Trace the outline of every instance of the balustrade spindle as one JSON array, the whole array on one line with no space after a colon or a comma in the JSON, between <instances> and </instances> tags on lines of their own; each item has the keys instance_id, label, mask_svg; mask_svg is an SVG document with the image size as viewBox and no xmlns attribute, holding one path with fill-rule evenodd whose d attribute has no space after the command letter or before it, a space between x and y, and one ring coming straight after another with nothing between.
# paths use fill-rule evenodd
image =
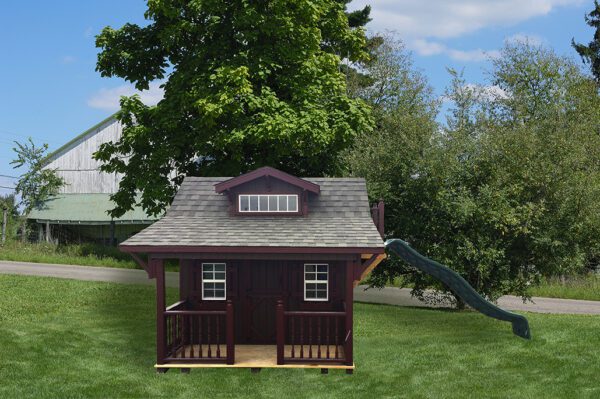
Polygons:
<instances>
[{"instance_id":1,"label":"balustrade spindle","mask_svg":"<svg viewBox=\"0 0 600 399\"><path fill-rule=\"evenodd\" d=\"M299 319L300 325L300 358L304 358L304 340L303 336L304 322L304 317L301 316Z\"/></svg>"},{"instance_id":2,"label":"balustrade spindle","mask_svg":"<svg viewBox=\"0 0 600 399\"><path fill-rule=\"evenodd\" d=\"M318 316L317 319L317 343L318 347L317 356L320 360L321 356L321 317Z\"/></svg>"},{"instance_id":3,"label":"balustrade spindle","mask_svg":"<svg viewBox=\"0 0 600 399\"><path fill-rule=\"evenodd\" d=\"M309 358L311 358L313 357L312 350L312 317L308 317L308 336L309 354Z\"/></svg>"},{"instance_id":4,"label":"balustrade spindle","mask_svg":"<svg viewBox=\"0 0 600 399\"><path fill-rule=\"evenodd\" d=\"M291 357L294 358L295 358L295 339L294 341L295 335L295 324L294 322L295 318L293 317L290 318L291 326L291 346L292 344L291 351Z\"/></svg>"},{"instance_id":5,"label":"balustrade spindle","mask_svg":"<svg viewBox=\"0 0 600 399\"><path fill-rule=\"evenodd\" d=\"M199 344L199 357L203 358L203 345L202 340L203 334L203 330L202 326L203 326L202 320L202 316L200 316L198 317L199 329L199 334L198 338Z\"/></svg>"},{"instance_id":6,"label":"balustrade spindle","mask_svg":"<svg viewBox=\"0 0 600 399\"><path fill-rule=\"evenodd\" d=\"M209 315L207 318L207 332L208 350L208 357L210 358L212 357L211 344L211 319Z\"/></svg>"},{"instance_id":7,"label":"balustrade spindle","mask_svg":"<svg viewBox=\"0 0 600 399\"><path fill-rule=\"evenodd\" d=\"M326 355L327 359L330 359L330 318L326 318Z\"/></svg>"},{"instance_id":8,"label":"balustrade spindle","mask_svg":"<svg viewBox=\"0 0 600 399\"><path fill-rule=\"evenodd\" d=\"M339 337L339 320L335 319L335 342L335 359L338 359L339 357L338 343Z\"/></svg>"},{"instance_id":9,"label":"balustrade spindle","mask_svg":"<svg viewBox=\"0 0 600 399\"><path fill-rule=\"evenodd\" d=\"M219 324L220 326L219 317L217 316L215 316L216 328L216 336L217 352L216 356L219 358L221 357L220 352L220 345L221 339L220 341Z\"/></svg>"},{"instance_id":10,"label":"balustrade spindle","mask_svg":"<svg viewBox=\"0 0 600 399\"><path fill-rule=\"evenodd\" d=\"M189 328L189 333L190 353L190 358L194 358L194 333L193 335L194 328L193 330L194 319L191 317L190 316L188 320Z\"/></svg>"}]
</instances>

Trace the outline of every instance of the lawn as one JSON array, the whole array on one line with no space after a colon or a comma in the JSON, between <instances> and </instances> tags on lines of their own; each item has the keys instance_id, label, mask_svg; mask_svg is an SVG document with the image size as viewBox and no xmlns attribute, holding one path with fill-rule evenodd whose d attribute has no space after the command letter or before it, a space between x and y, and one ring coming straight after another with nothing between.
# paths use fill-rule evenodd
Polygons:
<instances>
[{"instance_id":1,"label":"lawn","mask_svg":"<svg viewBox=\"0 0 600 399\"><path fill-rule=\"evenodd\" d=\"M600 372L600 316L528 315L534 339L527 341L512 335L509 324L490 319L475 313L403 308L378 305L357 304L355 308L355 360L357 368L353 376L331 371L329 375L321 375L318 370L264 370L257 375L243 369L213 369L193 370L188 376L173 371L159 376L153 370L155 351L154 291L151 287L18 276L0 275L0 397L256 397L342 397L495 398L600 398L598 379ZM173 300L176 292L172 289L169 294Z\"/></svg>"},{"instance_id":2,"label":"lawn","mask_svg":"<svg viewBox=\"0 0 600 399\"><path fill-rule=\"evenodd\" d=\"M57 245L48 243L23 243L19 241L10 240L0 247L0 260L55 264L79 265L133 269L140 269L130 255L121 251L116 247L101 245L90 243ZM178 265L174 262L167 262L166 266L166 270L171 271L178 271Z\"/></svg>"},{"instance_id":3,"label":"lawn","mask_svg":"<svg viewBox=\"0 0 600 399\"><path fill-rule=\"evenodd\" d=\"M551 278L543 281L541 285L530 289L531 296L559 298L593 300L600 301L600 274L590 274L583 276L568 276L563 280L556 278Z\"/></svg>"}]
</instances>

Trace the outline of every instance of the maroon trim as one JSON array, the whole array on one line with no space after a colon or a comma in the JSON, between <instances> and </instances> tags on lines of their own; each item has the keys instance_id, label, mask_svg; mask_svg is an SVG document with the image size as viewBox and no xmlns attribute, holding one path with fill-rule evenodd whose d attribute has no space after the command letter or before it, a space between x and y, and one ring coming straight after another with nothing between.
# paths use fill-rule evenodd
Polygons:
<instances>
[{"instance_id":1,"label":"maroon trim","mask_svg":"<svg viewBox=\"0 0 600 399\"><path fill-rule=\"evenodd\" d=\"M246 183L261 177L270 176L285 182L316 194L320 194L320 187L316 184L281 171L271 167L266 166L228 180L215 184L215 192L220 193L242 184Z\"/></svg>"},{"instance_id":2,"label":"maroon trim","mask_svg":"<svg viewBox=\"0 0 600 399\"><path fill-rule=\"evenodd\" d=\"M377 254L384 253L384 247L287 247L227 246L167 246L119 245L120 250L130 253L136 253L140 252L145 253L289 253L293 254L308 253L341 254L364 254L362 253Z\"/></svg>"}]
</instances>

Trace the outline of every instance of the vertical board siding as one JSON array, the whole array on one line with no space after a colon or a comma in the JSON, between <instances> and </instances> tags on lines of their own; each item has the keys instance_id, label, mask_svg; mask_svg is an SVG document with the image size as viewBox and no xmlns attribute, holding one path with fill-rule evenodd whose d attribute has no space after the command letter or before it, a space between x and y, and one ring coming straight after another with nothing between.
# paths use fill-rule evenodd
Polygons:
<instances>
[{"instance_id":1,"label":"vertical board siding","mask_svg":"<svg viewBox=\"0 0 600 399\"><path fill-rule=\"evenodd\" d=\"M64 194L77 193L114 193L118 190L118 186L122 176L118 174L107 174L99 171L101 163L93 159L93 155L103 143L116 141L122 136L122 124L115 119L111 119L83 137L70 148L61 153L46 166L46 168L56 169L58 175L64 179L66 184L61 188L60 193Z\"/></svg>"}]
</instances>

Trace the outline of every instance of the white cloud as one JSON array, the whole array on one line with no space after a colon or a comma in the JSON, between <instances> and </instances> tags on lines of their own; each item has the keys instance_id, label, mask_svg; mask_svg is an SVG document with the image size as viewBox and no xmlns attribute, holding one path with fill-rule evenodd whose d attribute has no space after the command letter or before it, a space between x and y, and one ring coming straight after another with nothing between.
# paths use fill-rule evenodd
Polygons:
<instances>
[{"instance_id":1,"label":"white cloud","mask_svg":"<svg viewBox=\"0 0 600 399\"><path fill-rule=\"evenodd\" d=\"M485 50L481 49L467 50L462 50L450 48L441 43L424 39L415 39L410 44L410 48L417 52L420 55L426 56L439 55L446 55L454 60L466 62L477 62L484 61L488 59L498 57L500 53L496 50Z\"/></svg>"},{"instance_id":2,"label":"white cloud","mask_svg":"<svg viewBox=\"0 0 600 399\"><path fill-rule=\"evenodd\" d=\"M432 37L437 38L453 38L488 27L503 26L509 26L536 17L546 15L558 7L582 4L584 0L431 0L425 1L403 0L356 0L349 4L351 9L358 9L368 5L372 6L371 16L373 20L368 26L370 30L375 31L393 30L399 33L403 39Z\"/></svg>"},{"instance_id":3,"label":"white cloud","mask_svg":"<svg viewBox=\"0 0 600 399\"><path fill-rule=\"evenodd\" d=\"M156 105L163 97L164 91L160 86L163 82L153 82L149 84L149 89L144 91L138 91L133 86L128 84L109 89L105 88L101 89L87 100L87 103L89 107L111 111L115 111L119 109L121 96L130 96L134 94L139 94L143 103L147 105Z\"/></svg>"},{"instance_id":4,"label":"white cloud","mask_svg":"<svg viewBox=\"0 0 600 399\"><path fill-rule=\"evenodd\" d=\"M490 101L500 100L509 98L509 94L505 90L500 87L496 85L482 85L470 83L463 86L463 90L470 92L477 98L481 100L485 100Z\"/></svg>"},{"instance_id":5,"label":"white cloud","mask_svg":"<svg viewBox=\"0 0 600 399\"><path fill-rule=\"evenodd\" d=\"M498 55L498 51L477 49L469 50L461 50L450 48L441 41L473 33L485 28L511 26L529 19L546 15L560 7L583 4L584 0L429 0L425 1L405 0L355 0L348 5L351 10L360 9L367 5L372 7L371 15L372 19L368 26L369 31L375 32L394 31L412 48L420 55L428 56L442 54L459 61L482 61ZM529 43L542 43L542 39L534 35L517 34L506 40L530 39Z\"/></svg>"}]
</instances>

